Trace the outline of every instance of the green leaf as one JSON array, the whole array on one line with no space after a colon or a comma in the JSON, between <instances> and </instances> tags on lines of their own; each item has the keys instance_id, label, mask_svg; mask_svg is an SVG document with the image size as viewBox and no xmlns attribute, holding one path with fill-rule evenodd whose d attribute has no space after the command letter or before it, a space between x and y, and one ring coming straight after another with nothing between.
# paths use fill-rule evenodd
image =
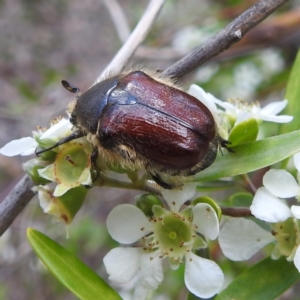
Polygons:
<instances>
[{"instance_id":1,"label":"green leaf","mask_svg":"<svg viewBox=\"0 0 300 300\"><path fill-rule=\"evenodd\" d=\"M253 196L251 193L247 193L243 192L244 193L239 192L241 193L236 193L230 196L229 201L230 205L233 206L237 206L250 207L250 204L251 206L253 200Z\"/></svg>"},{"instance_id":2,"label":"green leaf","mask_svg":"<svg viewBox=\"0 0 300 300\"><path fill-rule=\"evenodd\" d=\"M235 153L224 153L224 155L219 155L214 163L210 167L194 176L194 180L200 181L211 180L243 174L257 170L274 164L287 158L300 151L300 130L274 137L266 138L267 139L247 143L233 147L232 149Z\"/></svg>"},{"instance_id":3,"label":"green leaf","mask_svg":"<svg viewBox=\"0 0 300 300\"><path fill-rule=\"evenodd\" d=\"M300 274L292 262L288 262L285 257L278 260L273 260L269 258L266 258L250 268L239 276L223 291L214 300L229 300L236 299L259 300L272 300L279 296L293 284L300 279Z\"/></svg>"},{"instance_id":4,"label":"green leaf","mask_svg":"<svg viewBox=\"0 0 300 300\"><path fill-rule=\"evenodd\" d=\"M259 128L257 121L254 119L248 119L234 126L230 133L228 140L231 142L231 146L233 146L256 140L258 134Z\"/></svg>"},{"instance_id":5,"label":"green leaf","mask_svg":"<svg viewBox=\"0 0 300 300\"><path fill-rule=\"evenodd\" d=\"M54 276L67 288L80 299L87 300L102 300L117 300L122 299L107 283L92 270L71 253L45 235L38 231L30 228L27 228L27 237L32 247L37 255Z\"/></svg>"},{"instance_id":6,"label":"green leaf","mask_svg":"<svg viewBox=\"0 0 300 300\"><path fill-rule=\"evenodd\" d=\"M292 122L280 125L279 129L279 133L285 133L300 129L300 107L299 103L300 99L300 51L299 51L296 59L293 66L289 79L286 91L285 97L288 101L288 105L282 113L283 114L290 115L294 116L294 120Z\"/></svg>"}]
</instances>

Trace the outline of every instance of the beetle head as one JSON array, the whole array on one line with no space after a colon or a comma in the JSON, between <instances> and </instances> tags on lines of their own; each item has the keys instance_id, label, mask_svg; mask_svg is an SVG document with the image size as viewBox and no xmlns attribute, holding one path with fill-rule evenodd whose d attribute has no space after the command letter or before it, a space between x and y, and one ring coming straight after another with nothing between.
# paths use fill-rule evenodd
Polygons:
<instances>
[{"instance_id":1,"label":"beetle head","mask_svg":"<svg viewBox=\"0 0 300 300\"><path fill-rule=\"evenodd\" d=\"M98 123L100 119L102 113L104 109L108 102L108 98L112 89L117 85L118 81L118 76L113 77L98 83L92 87L80 96L77 100L74 108L71 114L70 122L75 126L77 126L87 132L94 134L97 132Z\"/></svg>"},{"instance_id":2,"label":"beetle head","mask_svg":"<svg viewBox=\"0 0 300 300\"><path fill-rule=\"evenodd\" d=\"M73 109L71 114L70 121L78 130L73 133L69 136L62 139L52 146L46 149L40 150L36 150L36 154L39 155L43 153L73 140L87 135L87 133L96 133L101 114L107 103L108 98L111 90L116 86L118 81L118 77L116 76L103 81L95 85L90 89L80 96L79 96ZM81 90L74 86L65 80L62 80L62 85L69 91L73 93L77 93Z\"/></svg>"}]
</instances>

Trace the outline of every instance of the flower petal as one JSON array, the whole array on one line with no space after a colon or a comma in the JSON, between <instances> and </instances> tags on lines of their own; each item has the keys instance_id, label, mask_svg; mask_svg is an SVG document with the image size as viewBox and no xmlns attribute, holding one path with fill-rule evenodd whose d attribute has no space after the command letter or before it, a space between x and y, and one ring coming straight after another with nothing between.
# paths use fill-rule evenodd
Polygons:
<instances>
[{"instance_id":1,"label":"flower petal","mask_svg":"<svg viewBox=\"0 0 300 300\"><path fill-rule=\"evenodd\" d=\"M178 212L181 206L188 200L189 200L195 195L197 183L187 183L180 189L181 190L177 189L172 190L162 189L161 192L163 196L171 210L171 211L175 211Z\"/></svg>"},{"instance_id":2,"label":"flower petal","mask_svg":"<svg viewBox=\"0 0 300 300\"><path fill-rule=\"evenodd\" d=\"M266 121L278 123L288 123L292 121L293 120L293 116L285 115L276 116L274 115L268 115L260 114L259 116L261 120Z\"/></svg>"},{"instance_id":3,"label":"flower petal","mask_svg":"<svg viewBox=\"0 0 300 300\"><path fill-rule=\"evenodd\" d=\"M162 260L159 256L160 254L157 250L156 252L146 253L141 256L141 260L140 264L141 266L140 281L141 285L148 289L152 289L153 290L157 289L158 285L163 281L163 275Z\"/></svg>"},{"instance_id":4,"label":"flower petal","mask_svg":"<svg viewBox=\"0 0 300 300\"><path fill-rule=\"evenodd\" d=\"M3 147L0 150L0 154L10 157L18 155L30 155L34 153L36 148L37 148L38 144L32 137L26 137L16 140L14 140L8 143Z\"/></svg>"},{"instance_id":5,"label":"flower petal","mask_svg":"<svg viewBox=\"0 0 300 300\"><path fill-rule=\"evenodd\" d=\"M45 139L59 139L64 137L70 134L73 126L71 122L68 119L62 118L59 122L53 125L40 136L41 141L42 140Z\"/></svg>"},{"instance_id":6,"label":"flower petal","mask_svg":"<svg viewBox=\"0 0 300 300\"><path fill-rule=\"evenodd\" d=\"M255 195L250 209L253 215L257 218L265 221L274 223L284 221L288 218L292 216L291 212L289 208L284 201L276 197L272 194L265 188L261 186L257 191Z\"/></svg>"},{"instance_id":7,"label":"flower petal","mask_svg":"<svg viewBox=\"0 0 300 300\"><path fill-rule=\"evenodd\" d=\"M292 205L291 210L292 213L295 218L300 219L300 206Z\"/></svg>"},{"instance_id":8,"label":"flower petal","mask_svg":"<svg viewBox=\"0 0 300 300\"><path fill-rule=\"evenodd\" d=\"M107 225L108 231L112 238L119 242L119 243L130 244L135 242L152 231L152 225L144 214L140 209L133 205L129 204L123 204L115 207L110 213L107 218Z\"/></svg>"},{"instance_id":9,"label":"flower petal","mask_svg":"<svg viewBox=\"0 0 300 300\"><path fill-rule=\"evenodd\" d=\"M122 284L128 282L134 278L139 269L140 265L140 260L142 253L142 248L133 248L129 247L129 248L118 247L113 249L107 253L103 260L106 270L109 275L109 279L114 282Z\"/></svg>"},{"instance_id":10,"label":"flower petal","mask_svg":"<svg viewBox=\"0 0 300 300\"><path fill-rule=\"evenodd\" d=\"M86 185L91 185L93 181L92 180L91 172L90 168L86 167L88 168L85 168L80 176L79 180L77 180L81 183L79 184Z\"/></svg>"},{"instance_id":11,"label":"flower petal","mask_svg":"<svg viewBox=\"0 0 300 300\"><path fill-rule=\"evenodd\" d=\"M288 100L285 99L285 100L280 101L272 102L268 104L261 109L261 112L266 115L276 115L282 111L287 105L288 104Z\"/></svg>"},{"instance_id":12,"label":"flower petal","mask_svg":"<svg viewBox=\"0 0 300 300\"><path fill-rule=\"evenodd\" d=\"M242 218L233 218L228 220L221 229L219 237L219 243L223 253L228 258L234 261L238 261L247 260L260 250L265 246L270 243L276 240L274 236L269 232L265 230L258 225L254 222L250 220Z\"/></svg>"},{"instance_id":13,"label":"flower petal","mask_svg":"<svg viewBox=\"0 0 300 300\"><path fill-rule=\"evenodd\" d=\"M237 107L233 104L225 101L219 100L215 98L214 101L215 103L224 109L225 109L227 115L228 112L228 114L236 116L237 112Z\"/></svg>"},{"instance_id":14,"label":"flower petal","mask_svg":"<svg viewBox=\"0 0 300 300\"><path fill-rule=\"evenodd\" d=\"M300 247L297 248L297 249L293 260L295 265L299 272L300 272Z\"/></svg>"},{"instance_id":15,"label":"flower petal","mask_svg":"<svg viewBox=\"0 0 300 300\"><path fill-rule=\"evenodd\" d=\"M77 187L81 184L78 183L73 185L62 183L60 184L58 184L55 189L53 193L53 196L58 197L62 196L63 195L68 191L73 188Z\"/></svg>"},{"instance_id":16,"label":"flower petal","mask_svg":"<svg viewBox=\"0 0 300 300\"><path fill-rule=\"evenodd\" d=\"M207 107L213 114L219 112L217 111L217 107L215 104L215 100L217 100L212 94L208 93L205 92L200 86L193 84L192 84L187 92L191 95L195 97ZM220 101L219 99L218 101Z\"/></svg>"},{"instance_id":17,"label":"flower petal","mask_svg":"<svg viewBox=\"0 0 300 300\"><path fill-rule=\"evenodd\" d=\"M300 152L297 153L293 156L294 164L298 172L300 172Z\"/></svg>"},{"instance_id":18,"label":"flower petal","mask_svg":"<svg viewBox=\"0 0 300 300\"><path fill-rule=\"evenodd\" d=\"M221 289L223 285L224 279L224 275L222 271L218 265L214 262L210 260L203 258L199 257L191 252L186 255L185 271L184 278L186 286L189 290L191 292L198 297L205 298L209 298L218 293Z\"/></svg>"},{"instance_id":19,"label":"flower petal","mask_svg":"<svg viewBox=\"0 0 300 300\"><path fill-rule=\"evenodd\" d=\"M199 203L193 207L193 219L192 223L197 227L196 231L202 234L212 240L216 239L218 237L219 231L219 223L217 215L215 211L209 204L205 203Z\"/></svg>"},{"instance_id":20,"label":"flower petal","mask_svg":"<svg viewBox=\"0 0 300 300\"><path fill-rule=\"evenodd\" d=\"M47 186L43 186L39 185L41 186L36 186L31 189L35 192L38 192L38 197L40 205L44 213L48 213L51 212L51 207L53 204L53 195L52 197L53 191Z\"/></svg>"},{"instance_id":21,"label":"flower petal","mask_svg":"<svg viewBox=\"0 0 300 300\"><path fill-rule=\"evenodd\" d=\"M245 110L240 110L237 116L237 118L235 124L236 125L251 118L253 118L253 116L250 112Z\"/></svg>"},{"instance_id":22,"label":"flower petal","mask_svg":"<svg viewBox=\"0 0 300 300\"><path fill-rule=\"evenodd\" d=\"M300 195L300 187L296 180L295 179L290 173L285 170L279 169L272 169L267 172L266 173L263 178L263 183L266 188L274 195L278 197L284 198L288 198Z\"/></svg>"},{"instance_id":23,"label":"flower petal","mask_svg":"<svg viewBox=\"0 0 300 300\"><path fill-rule=\"evenodd\" d=\"M136 287L134 291L133 300L142 300L146 299L147 296L149 292L149 289L147 289L137 282ZM129 297L128 300L132 298L130 297ZM124 299L123 296L122 298Z\"/></svg>"}]
</instances>

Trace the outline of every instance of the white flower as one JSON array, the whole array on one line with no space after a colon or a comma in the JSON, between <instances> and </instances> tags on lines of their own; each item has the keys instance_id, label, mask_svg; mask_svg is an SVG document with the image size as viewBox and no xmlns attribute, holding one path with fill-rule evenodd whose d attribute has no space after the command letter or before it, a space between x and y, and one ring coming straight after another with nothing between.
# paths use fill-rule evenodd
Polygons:
<instances>
[{"instance_id":1,"label":"white flower","mask_svg":"<svg viewBox=\"0 0 300 300\"><path fill-rule=\"evenodd\" d=\"M249 104L237 101L231 103L218 100L216 104L225 109L225 114L229 116L233 119L236 120L236 124L251 118L255 118L258 122L265 121L280 123L287 123L293 120L293 116L282 115L281 117L276 115L285 108L289 101L285 100L270 103L261 109L259 103L253 103Z\"/></svg>"},{"instance_id":2,"label":"white flower","mask_svg":"<svg viewBox=\"0 0 300 300\"><path fill-rule=\"evenodd\" d=\"M176 269L185 258L185 269L184 278L187 288L198 297L208 298L219 292L223 284L224 276L218 265L214 262L196 255L191 251L207 247L206 242L196 233L200 233L212 240L217 238L219 230L218 218L211 206L205 203L199 203L180 212L177 209L180 204L175 204L176 191L164 191L164 196L172 208L171 212L159 206L153 206L154 216L148 219L140 209L135 206L128 204L118 205L112 210L107 219L107 225L110 235L120 243L127 245L138 242L137 247L119 247L112 250L104 257L104 264L109 275L109 279L118 283L124 283L128 282L138 275L138 285L134 295L146 295L145 290L155 290L163 279L162 258L168 258L171 268ZM180 196L185 195L180 203L186 202L192 193L190 187L178 192Z\"/></svg>"},{"instance_id":3,"label":"white flower","mask_svg":"<svg viewBox=\"0 0 300 300\"><path fill-rule=\"evenodd\" d=\"M63 118L54 124L47 130L43 133L37 132L33 132L33 137L25 137L20 139L14 140L8 143L0 149L0 154L11 157L18 155L25 156L30 155L35 153L35 151L39 144L39 141L47 140L56 141L70 134L71 132L72 125L69 120Z\"/></svg>"},{"instance_id":4,"label":"white flower","mask_svg":"<svg viewBox=\"0 0 300 300\"><path fill-rule=\"evenodd\" d=\"M253 103L249 104L245 102L238 101L230 102L221 101L210 94L205 92L202 88L196 85L192 85L188 92L192 95L197 98L207 106L211 111L214 115L217 114L223 113L233 120L237 123L244 121L251 118L255 118L258 122L263 121L267 121L279 123L287 123L293 120L293 116L289 116L285 115L281 116L277 116L286 106L289 101L285 100L270 103L261 109L259 103ZM217 105L223 108L225 112L218 110Z\"/></svg>"},{"instance_id":5,"label":"white flower","mask_svg":"<svg viewBox=\"0 0 300 300\"><path fill-rule=\"evenodd\" d=\"M293 230L296 231L294 240L290 238L294 243L294 248L290 253L286 254L290 260L293 259L296 267L300 272L300 251L298 247L300 239L298 229L298 225L300 217L300 207L294 204L290 209L282 198L288 198L295 197L299 198L300 194L300 185L290 173L285 170L279 169L271 169L264 175L263 180L264 187L258 189L254 197L252 205L250 207L252 213L256 217L267 222L275 223L293 219L295 224ZM293 158L298 174L300 170L300 156L298 152Z\"/></svg>"},{"instance_id":6,"label":"white flower","mask_svg":"<svg viewBox=\"0 0 300 300\"><path fill-rule=\"evenodd\" d=\"M262 108L261 109L259 105L254 105L251 107L251 111L254 117L258 120L274 122L279 123L287 123L292 121L293 120L293 116L284 115L278 116L276 115L278 114L287 106L288 102L289 101L285 99L285 100L274 102L268 104L264 107Z\"/></svg>"},{"instance_id":7,"label":"white flower","mask_svg":"<svg viewBox=\"0 0 300 300\"><path fill-rule=\"evenodd\" d=\"M300 241L299 223L296 218L288 218L286 221L273 224L273 231L268 231L264 229L251 220L240 218L233 218L226 222L221 229L219 237L219 244L225 256L234 261L240 261L249 259L256 253L268 244L276 242L272 255L272 259L277 259L281 256L285 256L289 262L293 260L293 262L300 273L300 249L299 245Z\"/></svg>"},{"instance_id":8,"label":"white flower","mask_svg":"<svg viewBox=\"0 0 300 300\"><path fill-rule=\"evenodd\" d=\"M264 221L273 223L285 221L287 219L292 216L290 208L286 204L284 200L278 198L268 191L265 187L262 187L257 190L252 203L250 207L251 212L255 217Z\"/></svg>"},{"instance_id":9,"label":"white flower","mask_svg":"<svg viewBox=\"0 0 300 300\"><path fill-rule=\"evenodd\" d=\"M293 205L290 209L282 198L288 198L295 197L299 198L300 194L300 185L292 175L285 170L279 169L271 169L264 175L263 180L264 187L258 189L255 195L250 209L254 216L265 221L274 223L283 221L293 216L299 219L300 215L300 207ZM293 158L299 174L300 166L300 155L298 152Z\"/></svg>"},{"instance_id":10,"label":"white flower","mask_svg":"<svg viewBox=\"0 0 300 300\"><path fill-rule=\"evenodd\" d=\"M283 110L286 106L288 102L287 100L280 101L271 103L262 108L261 109L259 103L253 103L249 104L246 102L235 100L237 101L226 102L219 100L209 93L207 93L200 87L196 85L191 85L188 91L191 95L195 97L200 101L210 110L213 115L216 122L218 128L218 132L220 136L226 139L228 138L229 129L238 124L242 122L246 121L250 119L255 119L259 123L262 121L267 121L281 123L286 123L292 121L293 117L285 115L277 116L277 114ZM220 107L221 109L217 108Z\"/></svg>"},{"instance_id":11,"label":"white flower","mask_svg":"<svg viewBox=\"0 0 300 300\"><path fill-rule=\"evenodd\" d=\"M221 229L219 237L219 243L222 250L225 256L234 261L239 261L246 260L250 258L265 246L270 243L276 241L275 237L271 233L262 228L251 220L246 219L242 218L232 218L225 223Z\"/></svg>"},{"instance_id":12,"label":"white flower","mask_svg":"<svg viewBox=\"0 0 300 300\"><path fill-rule=\"evenodd\" d=\"M17 140L14 140L8 143L3 147L0 150L0 154L11 157L13 156L20 155L25 156L30 155L34 153L38 145L38 143L33 138L29 137L25 137Z\"/></svg>"},{"instance_id":13,"label":"white flower","mask_svg":"<svg viewBox=\"0 0 300 300\"><path fill-rule=\"evenodd\" d=\"M40 140L44 140L48 139L55 140L59 140L71 134L71 131L73 126L69 119L62 118L56 123L50 126L50 128L43 133L42 134L40 137Z\"/></svg>"},{"instance_id":14,"label":"white flower","mask_svg":"<svg viewBox=\"0 0 300 300\"><path fill-rule=\"evenodd\" d=\"M227 257L233 260L241 260L248 259L267 244L274 241L278 241L272 256L277 258L282 255L286 256L288 260L293 260L296 267L300 272L300 250L299 246L300 242L299 226L300 222L300 207L294 204L290 209L283 198L299 197L300 193L300 185L290 173L285 170L279 170L271 169L264 175L263 180L264 187L259 188L255 195L250 209L253 215L259 219L273 224L273 229L272 233L263 229L255 223L249 220L243 219L233 219L227 222L221 230L219 238L220 245L223 252ZM299 172L300 158L299 153L294 156L295 166Z\"/></svg>"}]
</instances>

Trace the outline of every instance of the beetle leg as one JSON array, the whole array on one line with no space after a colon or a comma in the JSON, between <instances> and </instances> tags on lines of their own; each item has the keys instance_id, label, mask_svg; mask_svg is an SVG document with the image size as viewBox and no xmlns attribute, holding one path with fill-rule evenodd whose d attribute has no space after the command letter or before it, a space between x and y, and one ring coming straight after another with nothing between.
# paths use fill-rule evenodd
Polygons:
<instances>
[{"instance_id":1,"label":"beetle leg","mask_svg":"<svg viewBox=\"0 0 300 300\"><path fill-rule=\"evenodd\" d=\"M160 186L165 189L172 189L174 186L171 184L164 181L161 176L157 173L150 173L151 176L154 181Z\"/></svg>"},{"instance_id":2,"label":"beetle leg","mask_svg":"<svg viewBox=\"0 0 300 300\"><path fill-rule=\"evenodd\" d=\"M100 171L98 167L97 166L97 162L98 156L99 154L98 149L99 148L95 147L91 155L91 162L93 167L93 171L95 171L95 174L94 172L92 180L93 182L97 180L99 176L99 171Z\"/></svg>"},{"instance_id":3,"label":"beetle leg","mask_svg":"<svg viewBox=\"0 0 300 300\"><path fill-rule=\"evenodd\" d=\"M92 182L96 181L98 179L99 175L99 169L96 164L98 156L98 149L99 148L95 147L91 155L90 160L91 158L91 163L93 167L91 170L93 171L92 176ZM91 185L83 185L88 189L93 187L92 183Z\"/></svg>"},{"instance_id":4,"label":"beetle leg","mask_svg":"<svg viewBox=\"0 0 300 300\"><path fill-rule=\"evenodd\" d=\"M96 166L96 162L98 158L99 152L98 153L98 149L99 148L95 147L91 155L91 161L94 166Z\"/></svg>"},{"instance_id":5,"label":"beetle leg","mask_svg":"<svg viewBox=\"0 0 300 300\"><path fill-rule=\"evenodd\" d=\"M225 148L228 152L233 153L234 153L234 149L233 151L230 147L227 146L230 144L231 144L231 142L222 138L219 136L216 137L216 138L218 141L220 150L223 156L222 149L223 148Z\"/></svg>"}]
</instances>

